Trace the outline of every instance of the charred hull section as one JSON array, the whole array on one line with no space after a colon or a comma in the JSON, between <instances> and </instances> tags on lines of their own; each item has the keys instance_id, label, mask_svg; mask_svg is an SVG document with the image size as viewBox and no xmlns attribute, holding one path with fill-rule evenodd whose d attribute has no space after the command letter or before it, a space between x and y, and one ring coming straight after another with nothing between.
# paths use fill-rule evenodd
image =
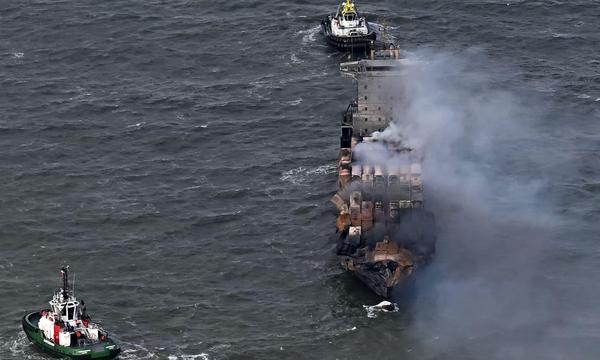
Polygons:
<instances>
[{"instance_id":1,"label":"charred hull section","mask_svg":"<svg viewBox=\"0 0 600 360\"><path fill-rule=\"evenodd\" d=\"M436 228L434 215L425 208L424 185L422 181L421 158L419 150L405 147L400 136L387 137L382 134L398 112L395 106L402 106L401 94L397 93L398 83L406 73L406 64L402 60L398 49L370 51L370 58L341 64L341 71L357 81L357 99L350 104L342 117L341 126L340 149L338 159L338 192L331 200L339 212L336 224L339 235L337 239L337 254L343 268L351 272L375 293L384 298L391 298L393 290L411 283L415 273L430 261L435 253L436 241ZM401 95L395 99L389 94Z\"/></svg>"},{"instance_id":2,"label":"charred hull section","mask_svg":"<svg viewBox=\"0 0 600 360\"><path fill-rule=\"evenodd\" d=\"M361 268L358 268L355 272L355 276L370 288L374 292L378 295L384 298L390 298L393 290L399 283L393 283L394 275L397 264L393 262L387 262L383 263L379 263L369 264Z\"/></svg>"},{"instance_id":3,"label":"charred hull section","mask_svg":"<svg viewBox=\"0 0 600 360\"><path fill-rule=\"evenodd\" d=\"M395 241L386 236L380 241L372 245L365 244L366 241L361 242L346 232L342 232L338 238L337 254L343 268L354 273L356 277L378 295L384 298L390 298L394 289L399 286L403 286L409 282L418 266L427 264L435 252L435 236L431 234L416 240ZM370 238L374 243L379 235L372 234L362 238ZM389 233L397 233L391 226ZM430 223L432 230L435 225Z\"/></svg>"},{"instance_id":4,"label":"charred hull section","mask_svg":"<svg viewBox=\"0 0 600 360\"><path fill-rule=\"evenodd\" d=\"M371 49L374 45L377 38L377 33L369 29L369 33L365 35L343 36L337 36L332 33L331 28L331 17L329 16L322 20L321 25L324 36L328 44L342 51L364 50L366 51Z\"/></svg>"},{"instance_id":5,"label":"charred hull section","mask_svg":"<svg viewBox=\"0 0 600 360\"><path fill-rule=\"evenodd\" d=\"M347 270L351 271L376 294L384 298L389 298L393 289L397 286L407 281L414 270L415 263L410 253L399 248L392 242L381 242L377 244L375 249L369 251L364 248L358 248L357 251L350 255L346 255L338 253L343 267ZM340 239L344 243L347 239Z\"/></svg>"},{"instance_id":6,"label":"charred hull section","mask_svg":"<svg viewBox=\"0 0 600 360\"><path fill-rule=\"evenodd\" d=\"M356 277L371 289L376 294L384 298L390 298L394 286L389 286L388 283L390 278L392 277L391 272L388 268L388 264L377 263L359 268L355 268L354 272Z\"/></svg>"}]
</instances>

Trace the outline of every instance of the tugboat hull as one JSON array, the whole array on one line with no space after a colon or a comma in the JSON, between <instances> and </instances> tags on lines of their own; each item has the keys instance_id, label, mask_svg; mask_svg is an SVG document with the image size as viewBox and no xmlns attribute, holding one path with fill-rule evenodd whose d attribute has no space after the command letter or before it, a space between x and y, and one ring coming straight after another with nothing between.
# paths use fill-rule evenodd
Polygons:
<instances>
[{"instance_id":1,"label":"tugboat hull","mask_svg":"<svg viewBox=\"0 0 600 360\"><path fill-rule=\"evenodd\" d=\"M361 50L368 51L374 46L377 36L377 34L369 29L369 33L365 35L349 36L337 36L332 34L330 22L332 18L327 17L322 20L321 25L323 33L328 44L342 51L348 51Z\"/></svg>"},{"instance_id":2,"label":"tugboat hull","mask_svg":"<svg viewBox=\"0 0 600 360\"><path fill-rule=\"evenodd\" d=\"M37 326L40 316L39 312L35 312L25 315L22 319L22 325L27 338L37 347L43 351L58 357L87 360L90 359L113 359L120 353L120 349L119 345L109 338L104 342L85 346L75 347L67 347L56 344L44 338L42 331Z\"/></svg>"}]
</instances>

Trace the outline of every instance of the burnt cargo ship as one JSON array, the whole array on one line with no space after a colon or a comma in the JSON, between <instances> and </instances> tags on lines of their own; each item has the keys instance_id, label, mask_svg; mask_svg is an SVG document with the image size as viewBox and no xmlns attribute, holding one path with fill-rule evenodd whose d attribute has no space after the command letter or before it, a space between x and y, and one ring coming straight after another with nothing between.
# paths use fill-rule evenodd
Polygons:
<instances>
[{"instance_id":1,"label":"burnt cargo ship","mask_svg":"<svg viewBox=\"0 0 600 360\"><path fill-rule=\"evenodd\" d=\"M352 272L375 293L384 298L390 298L394 289L409 283L417 269L429 262L435 252L436 235L434 216L425 208L421 164L421 157L417 149L408 148L396 137L386 136L385 130L394 120L401 123L402 119L394 119L394 115L401 113L398 107L402 106L401 81L410 64L403 59L398 49L372 50L369 58L340 64L340 69L343 75L353 78L357 86L356 99L349 105L342 118L339 156L338 161L338 191L331 200L340 212L336 224L339 235L337 239L337 254L343 268Z\"/></svg>"}]
</instances>

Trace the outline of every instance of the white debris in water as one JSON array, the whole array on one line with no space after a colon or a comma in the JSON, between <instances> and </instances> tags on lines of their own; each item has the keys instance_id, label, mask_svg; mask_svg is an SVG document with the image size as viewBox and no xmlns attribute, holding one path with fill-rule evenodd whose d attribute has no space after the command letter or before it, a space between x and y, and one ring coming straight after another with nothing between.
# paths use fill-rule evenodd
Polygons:
<instances>
[{"instance_id":1,"label":"white debris in water","mask_svg":"<svg viewBox=\"0 0 600 360\"><path fill-rule=\"evenodd\" d=\"M377 317L379 313L396 312L399 310L399 309L395 303L392 303L388 301L383 301L375 305L370 306L366 305L363 305L363 308L366 310L368 319L369 318L375 318ZM386 309L389 305L393 305L394 310L390 310Z\"/></svg>"},{"instance_id":2,"label":"white debris in water","mask_svg":"<svg viewBox=\"0 0 600 360\"><path fill-rule=\"evenodd\" d=\"M140 128L145 125L145 122L139 122L141 123L132 124L127 126L127 128Z\"/></svg>"}]
</instances>

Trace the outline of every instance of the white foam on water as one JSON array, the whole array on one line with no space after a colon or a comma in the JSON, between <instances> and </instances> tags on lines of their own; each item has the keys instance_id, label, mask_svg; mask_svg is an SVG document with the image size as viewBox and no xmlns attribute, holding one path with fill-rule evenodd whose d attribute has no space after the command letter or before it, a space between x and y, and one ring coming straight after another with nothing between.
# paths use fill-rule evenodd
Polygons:
<instances>
[{"instance_id":1,"label":"white foam on water","mask_svg":"<svg viewBox=\"0 0 600 360\"><path fill-rule=\"evenodd\" d=\"M569 33L552 33L552 37L554 38L565 39L571 39L577 37L577 35Z\"/></svg>"},{"instance_id":2,"label":"white foam on water","mask_svg":"<svg viewBox=\"0 0 600 360\"><path fill-rule=\"evenodd\" d=\"M300 64L304 62L303 60L299 59L297 55L294 53L292 53L290 57L291 62L294 64Z\"/></svg>"},{"instance_id":3,"label":"white foam on water","mask_svg":"<svg viewBox=\"0 0 600 360\"><path fill-rule=\"evenodd\" d=\"M131 124L126 127L129 128L134 128L138 129L142 127L147 123L143 122L139 122L141 123Z\"/></svg>"},{"instance_id":4,"label":"white foam on water","mask_svg":"<svg viewBox=\"0 0 600 360\"><path fill-rule=\"evenodd\" d=\"M87 101L88 99L87 98L93 95L92 94L84 88L80 86L77 86L73 91L77 93L77 95L73 96L68 99L70 101Z\"/></svg>"},{"instance_id":5,"label":"white foam on water","mask_svg":"<svg viewBox=\"0 0 600 360\"><path fill-rule=\"evenodd\" d=\"M315 42L316 38L316 36L320 31L321 26L319 25L309 29L303 30L298 31L297 33L298 35L302 35L302 44L305 45Z\"/></svg>"},{"instance_id":6,"label":"white foam on water","mask_svg":"<svg viewBox=\"0 0 600 360\"><path fill-rule=\"evenodd\" d=\"M298 99L286 102L286 104L292 106L296 106L301 104L303 100L304 99L300 98Z\"/></svg>"},{"instance_id":7,"label":"white foam on water","mask_svg":"<svg viewBox=\"0 0 600 360\"><path fill-rule=\"evenodd\" d=\"M200 359L204 360L208 360L209 358L208 354L202 353L203 354L191 355L180 355L178 356L174 355L170 355L168 356L168 360L180 360L178 359L185 360L191 360L200 358Z\"/></svg>"},{"instance_id":8,"label":"white foam on water","mask_svg":"<svg viewBox=\"0 0 600 360\"><path fill-rule=\"evenodd\" d=\"M22 330L20 326L15 329L15 334L5 341L0 345L0 349L6 350L16 359L26 359L31 360L46 359L36 351L30 343L25 334Z\"/></svg>"},{"instance_id":9,"label":"white foam on water","mask_svg":"<svg viewBox=\"0 0 600 360\"><path fill-rule=\"evenodd\" d=\"M316 168L309 169L303 166L293 169L284 172L280 178L280 180L284 181L289 182L296 185L305 185L316 175L320 175L331 174L335 172L336 168L335 164L329 164L327 165L322 165Z\"/></svg>"},{"instance_id":10,"label":"white foam on water","mask_svg":"<svg viewBox=\"0 0 600 360\"><path fill-rule=\"evenodd\" d=\"M147 360L160 359L155 353L141 345L137 344L127 343L122 342L121 346L126 345L119 355L119 359L124 360Z\"/></svg>"},{"instance_id":11,"label":"white foam on water","mask_svg":"<svg viewBox=\"0 0 600 360\"><path fill-rule=\"evenodd\" d=\"M577 98L582 99L590 99L591 97L590 95L586 94L581 94L577 96Z\"/></svg>"}]
</instances>

